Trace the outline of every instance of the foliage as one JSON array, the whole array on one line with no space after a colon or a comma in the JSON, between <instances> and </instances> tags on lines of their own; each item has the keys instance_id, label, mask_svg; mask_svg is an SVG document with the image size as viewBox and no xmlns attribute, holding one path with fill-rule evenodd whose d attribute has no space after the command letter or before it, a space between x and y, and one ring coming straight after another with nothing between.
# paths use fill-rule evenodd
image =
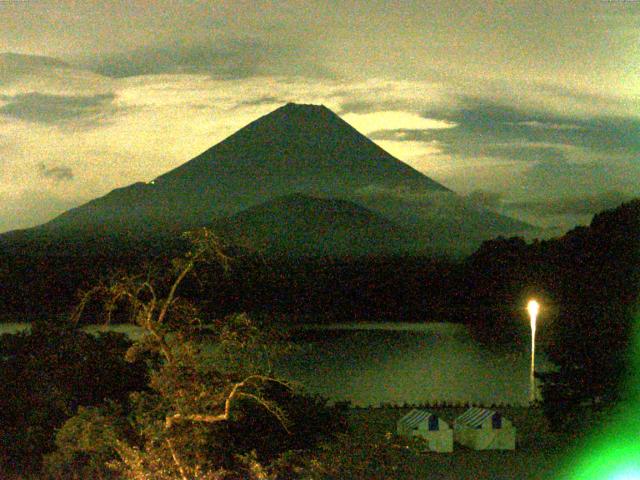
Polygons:
<instances>
[{"instance_id":1,"label":"foliage","mask_svg":"<svg viewBox=\"0 0 640 480\"><path fill-rule=\"evenodd\" d=\"M629 354L634 312L638 305L638 295L640 291L640 201L635 201L595 216L589 229L579 229L570 233L563 239L564 255L570 265L570 277L560 284L561 307L548 351L550 357L559 367L558 371L543 375L543 393L546 411L556 426L561 427L563 422L562 416L586 406L595 411L605 409L624 398L624 381L629 373Z\"/></svg>"},{"instance_id":2,"label":"foliage","mask_svg":"<svg viewBox=\"0 0 640 480\"><path fill-rule=\"evenodd\" d=\"M81 464L90 469L111 455L110 465L122 479L197 479L261 477L266 470L263 465L288 448L306 448L338 426L323 400L298 395L289 384L275 377L272 372L273 359L289 351L291 347L282 332L259 325L244 314L233 314L206 326L195 303L178 295L179 289L193 274L197 265L216 262L226 267L230 261L217 238L206 229L191 234L193 249L183 257L174 260L168 273L152 268L139 275L120 273L109 282L100 283L83 294L74 318L79 321L86 307L97 297L103 300L109 317L126 310L134 323L144 329L145 335L128 349L125 355L130 362L153 357L161 359L150 363L149 389L131 394L128 419L133 435L122 435L124 429L101 429L91 425L92 421L104 421L101 412L82 411L84 417L68 422L60 434L59 445L63 450L56 459L66 459L67 465L78 463L79 454L91 456L90 462L80 457ZM107 446L96 451L89 449L85 442L65 440L76 432L108 439Z\"/></svg>"},{"instance_id":3,"label":"foliage","mask_svg":"<svg viewBox=\"0 0 640 480\"><path fill-rule=\"evenodd\" d=\"M100 334L96 337L77 329L65 321L55 322L36 322L30 331L0 337L0 377L4 380L0 384L0 424L2 428L0 451L1 470L20 471L39 468L42 456L53 449L54 431L70 417L75 414L79 406L99 405L108 399L121 403L126 402L129 392L144 389L147 381L146 368L141 362L127 363L122 357L131 344L124 335L113 333Z\"/></svg>"},{"instance_id":4,"label":"foliage","mask_svg":"<svg viewBox=\"0 0 640 480\"><path fill-rule=\"evenodd\" d=\"M376 441L355 438L350 435L340 434L332 441L323 444L311 453L289 452L281 456L271 471L277 473L277 479L335 480L340 479L367 480L384 480L392 478L417 478L415 456L426 449L424 443L420 438L404 438L389 434L385 439Z\"/></svg>"},{"instance_id":5,"label":"foliage","mask_svg":"<svg viewBox=\"0 0 640 480\"><path fill-rule=\"evenodd\" d=\"M519 344L526 346L530 335L524 313L527 295L535 295L544 304L539 324L542 328L538 337L550 359L559 367L557 372L542 373L544 406L552 425L561 429L564 422L575 422L575 418L588 418L582 407L589 406L591 415L599 416L597 411L618 401L629 364L627 355L633 322L632 316L640 290L640 199L596 215L589 227L578 227L557 239L529 244L518 238L492 240L484 243L465 263L465 286L470 329L479 339L492 344Z\"/></svg>"},{"instance_id":6,"label":"foliage","mask_svg":"<svg viewBox=\"0 0 640 480\"><path fill-rule=\"evenodd\" d=\"M528 323L515 321L520 317L516 311L521 308L523 290L537 284L535 277L535 245L529 246L522 238L514 237L509 239L499 238L484 242L478 250L466 260L464 266L465 274L462 286L465 291L467 318L467 322L474 337L484 343L490 345L523 347L527 345Z\"/></svg>"},{"instance_id":7,"label":"foliage","mask_svg":"<svg viewBox=\"0 0 640 480\"><path fill-rule=\"evenodd\" d=\"M181 285L181 297L196 300L201 312L213 317L222 317L238 311L248 312L251 316L279 313L294 319L306 319L350 322L356 319L382 319L386 321L413 322L424 321L426 311L430 320L457 321L459 316L455 308L460 300L458 263L429 256L385 256L294 258L270 256L265 259L264 254L233 248L234 266L220 283L220 267L214 264L201 264L198 270L198 284L190 278ZM90 288L115 269L133 273L145 262L167 261L184 253L189 247L188 241L170 233L151 235L134 235L118 235L96 238L79 236L57 243L45 239L4 246L0 238L0 283L3 289L0 298L0 321L18 318L35 318L56 313L67 313L77 305L77 287ZM394 288L402 283L403 289Z\"/></svg>"},{"instance_id":8,"label":"foliage","mask_svg":"<svg viewBox=\"0 0 640 480\"><path fill-rule=\"evenodd\" d=\"M76 415L68 420L58 431L55 438L56 451L45 455L43 473L46 478L58 480L66 479L79 480L91 478L99 480L114 478L116 474L108 467L108 463L116 457L115 445L118 438L132 437L131 428L125 417L121 406L112 403L101 407L80 407Z\"/></svg>"}]
</instances>

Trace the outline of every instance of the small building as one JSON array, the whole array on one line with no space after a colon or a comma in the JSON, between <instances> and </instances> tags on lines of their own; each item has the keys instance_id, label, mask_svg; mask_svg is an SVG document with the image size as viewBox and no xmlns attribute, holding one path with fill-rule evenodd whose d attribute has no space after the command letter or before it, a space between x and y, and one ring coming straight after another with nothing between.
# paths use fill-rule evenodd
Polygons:
<instances>
[{"instance_id":1,"label":"small building","mask_svg":"<svg viewBox=\"0 0 640 480\"><path fill-rule=\"evenodd\" d=\"M455 441L472 449L479 450L497 449L500 450L515 450L516 430L510 421L504 418L501 414L491 410L474 407L469 409L454 420L454 439Z\"/></svg>"},{"instance_id":2,"label":"small building","mask_svg":"<svg viewBox=\"0 0 640 480\"><path fill-rule=\"evenodd\" d=\"M397 424L397 434L403 436L413 436L423 438L426 442L430 451L439 452L453 452L453 432L448 424L433 413L423 410L413 409L399 420Z\"/></svg>"}]
</instances>

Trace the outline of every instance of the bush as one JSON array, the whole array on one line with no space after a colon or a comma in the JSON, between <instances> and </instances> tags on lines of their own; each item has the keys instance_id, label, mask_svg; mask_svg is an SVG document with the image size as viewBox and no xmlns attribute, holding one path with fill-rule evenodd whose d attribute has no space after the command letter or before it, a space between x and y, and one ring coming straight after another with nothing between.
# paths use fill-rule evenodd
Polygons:
<instances>
[{"instance_id":1,"label":"bush","mask_svg":"<svg viewBox=\"0 0 640 480\"><path fill-rule=\"evenodd\" d=\"M336 480L340 479L363 480L384 480L394 478L418 478L420 473L416 468L416 455L425 449L423 441L417 438L406 439L390 435L380 442L358 441L347 435L338 435L334 441L324 444L313 453L305 452L289 452L283 455L272 467L275 476L278 480L303 478L309 480Z\"/></svg>"},{"instance_id":2,"label":"bush","mask_svg":"<svg viewBox=\"0 0 640 480\"><path fill-rule=\"evenodd\" d=\"M113 403L103 407L79 407L77 414L66 421L56 434L55 439L56 452L45 455L44 460L43 471L45 478L56 480L72 480L93 479L100 480L118 477L107 465L117 457L115 447L118 438L131 437L130 427L123 414L122 407Z\"/></svg>"},{"instance_id":3,"label":"bush","mask_svg":"<svg viewBox=\"0 0 640 480\"><path fill-rule=\"evenodd\" d=\"M126 402L129 392L144 389L147 382L146 366L141 363L127 363L124 359L124 353L131 345L123 334L107 333L95 337L82 331L63 321L48 323L40 322L33 324L31 332L23 332L13 335L7 334L0 336L0 378L4 379L0 386L0 423L2 430L0 441L0 469L5 472L17 472L34 471L40 468L43 455L52 451L54 447L54 432L82 406L100 405L107 399L122 403Z\"/></svg>"}]
</instances>

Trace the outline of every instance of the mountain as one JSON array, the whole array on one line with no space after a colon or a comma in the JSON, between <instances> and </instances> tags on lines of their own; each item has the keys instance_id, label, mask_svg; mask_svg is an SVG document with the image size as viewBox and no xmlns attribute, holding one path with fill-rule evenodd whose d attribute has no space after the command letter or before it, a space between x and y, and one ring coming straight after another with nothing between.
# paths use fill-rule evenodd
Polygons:
<instances>
[{"instance_id":1,"label":"mountain","mask_svg":"<svg viewBox=\"0 0 640 480\"><path fill-rule=\"evenodd\" d=\"M134 237L149 232L173 232L208 224L280 197L300 193L319 199L341 199L361 206L397 225L410 235L444 252L469 253L484 239L499 235L511 235L528 230L530 226L467 203L453 192L392 156L324 106L288 104L256 120L193 159L147 183L138 183L117 189L102 197L70 210L35 230L55 236L77 237L86 234L94 236L121 234ZM307 214L312 215L315 209L308 209Z\"/></svg>"},{"instance_id":2,"label":"mountain","mask_svg":"<svg viewBox=\"0 0 640 480\"><path fill-rule=\"evenodd\" d=\"M471 254L484 240L500 236L522 236L528 238L538 234L538 230L527 224L483 208L452 192L425 192L421 194L399 191L373 191L361 190L351 197L352 200L384 216L409 231L432 249L441 252L458 255Z\"/></svg>"},{"instance_id":3,"label":"mountain","mask_svg":"<svg viewBox=\"0 0 640 480\"><path fill-rule=\"evenodd\" d=\"M232 243L245 246L250 249L272 254L291 256L314 256L355 257L365 255L383 255L404 251L409 252L417 247L411 243L411 234L378 214L347 200L318 198L300 194L293 194L271 200L219 221L214 226L214 230Z\"/></svg>"},{"instance_id":4,"label":"mountain","mask_svg":"<svg viewBox=\"0 0 640 480\"><path fill-rule=\"evenodd\" d=\"M91 224L105 228L136 228L150 223L188 227L209 222L216 217L229 215L279 196L300 192L330 197L343 197L360 188L377 185L393 188L404 186L421 191L447 189L391 156L326 108L322 106L288 104L253 122L190 161L148 183L138 183L114 191L105 196L69 211L50 222L49 227L84 227Z\"/></svg>"}]
</instances>

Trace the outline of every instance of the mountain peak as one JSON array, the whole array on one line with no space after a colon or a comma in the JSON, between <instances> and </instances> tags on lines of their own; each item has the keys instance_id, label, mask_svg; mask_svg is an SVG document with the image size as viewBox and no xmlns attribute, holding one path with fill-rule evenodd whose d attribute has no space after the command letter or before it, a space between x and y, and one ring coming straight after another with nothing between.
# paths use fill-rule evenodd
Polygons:
<instances>
[{"instance_id":1,"label":"mountain peak","mask_svg":"<svg viewBox=\"0 0 640 480\"><path fill-rule=\"evenodd\" d=\"M329 110L328 108L321 104L320 105L314 104L297 103L293 102L289 102L279 108L283 109L296 110Z\"/></svg>"},{"instance_id":2,"label":"mountain peak","mask_svg":"<svg viewBox=\"0 0 640 480\"><path fill-rule=\"evenodd\" d=\"M259 122L272 119L277 119L280 121L289 121L294 122L302 121L306 123L310 121L317 122L325 122L333 120L342 121L337 115L324 105L308 104L294 103L290 102L280 107L256 121Z\"/></svg>"},{"instance_id":3,"label":"mountain peak","mask_svg":"<svg viewBox=\"0 0 640 480\"><path fill-rule=\"evenodd\" d=\"M327 113L334 114L330 109L323 105L297 103L289 102L275 111L281 110L289 112L295 112L318 113Z\"/></svg>"}]
</instances>

